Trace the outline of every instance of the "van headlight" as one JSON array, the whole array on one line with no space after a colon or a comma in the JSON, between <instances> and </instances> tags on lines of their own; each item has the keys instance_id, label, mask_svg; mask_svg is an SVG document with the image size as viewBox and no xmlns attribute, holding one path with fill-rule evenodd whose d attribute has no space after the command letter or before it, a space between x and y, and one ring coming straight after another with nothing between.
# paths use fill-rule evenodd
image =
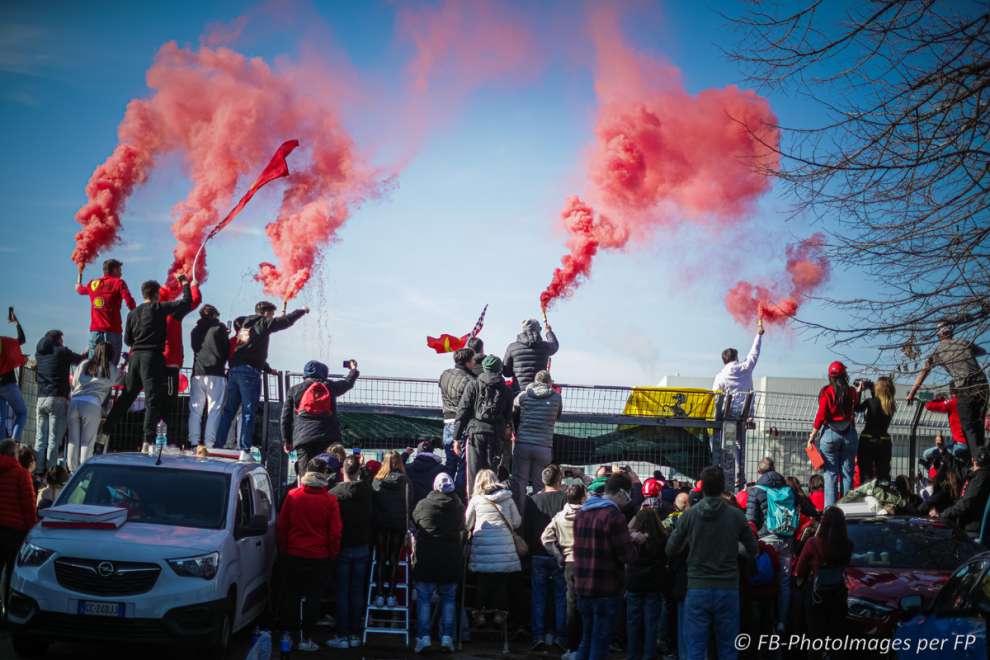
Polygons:
<instances>
[{"instance_id":1,"label":"van headlight","mask_svg":"<svg viewBox=\"0 0 990 660\"><path fill-rule=\"evenodd\" d=\"M167 562L178 576L201 578L209 580L215 577L218 571L219 563L219 552L214 552L204 555L184 558L172 559L168 559Z\"/></svg>"},{"instance_id":2,"label":"van headlight","mask_svg":"<svg viewBox=\"0 0 990 660\"><path fill-rule=\"evenodd\" d=\"M17 560L17 564L21 566L37 567L41 565L54 554L53 550L48 549L26 542L21 547L18 553Z\"/></svg>"}]
</instances>

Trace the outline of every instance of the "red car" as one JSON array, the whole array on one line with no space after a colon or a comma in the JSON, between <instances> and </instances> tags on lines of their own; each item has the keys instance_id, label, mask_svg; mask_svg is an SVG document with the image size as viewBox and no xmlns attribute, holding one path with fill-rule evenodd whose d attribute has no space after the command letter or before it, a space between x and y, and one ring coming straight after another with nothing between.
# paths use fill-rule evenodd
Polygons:
<instances>
[{"instance_id":1,"label":"red car","mask_svg":"<svg viewBox=\"0 0 990 660\"><path fill-rule=\"evenodd\" d=\"M921 596L925 609L929 606L954 570L983 548L958 529L933 519L904 516L880 516L860 517L853 515L847 518L848 533L853 545L852 561L847 572L849 635L890 637L899 623L917 611L916 598L911 613L902 607L902 598L909 596Z\"/></svg>"}]
</instances>

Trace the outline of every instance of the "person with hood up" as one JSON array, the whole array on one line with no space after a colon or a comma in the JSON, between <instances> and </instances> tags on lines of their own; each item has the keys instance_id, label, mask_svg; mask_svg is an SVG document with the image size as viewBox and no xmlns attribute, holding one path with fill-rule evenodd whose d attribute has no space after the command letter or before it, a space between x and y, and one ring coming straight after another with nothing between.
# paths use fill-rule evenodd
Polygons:
<instances>
[{"instance_id":1,"label":"person with hood up","mask_svg":"<svg viewBox=\"0 0 990 660\"><path fill-rule=\"evenodd\" d=\"M105 404L109 398L113 385L119 382L120 377L117 368L110 360L112 348L109 344L101 341L96 343L88 359L79 364L74 373L69 405L66 454L66 463L69 471L74 472L93 454Z\"/></svg>"},{"instance_id":2,"label":"person with hood up","mask_svg":"<svg viewBox=\"0 0 990 660\"><path fill-rule=\"evenodd\" d=\"M297 451L296 473L302 475L309 460L326 451L331 444L339 442L341 438L340 424L337 409L337 398L352 389L359 375L357 361L351 360L349 373L343 380L330 380L328 366L318 361L308 361L303 370L304 379L289 389L280 416L280 424L285 452Z\"/></svg>"},{"instance_id":3,"label":"person with hood up","mask_svg":"<svg viewBox=\"0 0 990 660\"><path fill-rule=\"evenodd\" d=\"M86 357L85 353L78 354L64 347L62 330L49 330L37 344L35 357L37 362L36 375L37 380L36 433L35 450L38 456L37 473L43 475L50 465L56 465L61 443L67 427L68 413L68 400L70 392L69 376L71 367L83 361Z\"/></svg>"},{"instance_id":4,"label":"person with hood up","mask_svg":"<svg viewBox=\"0 0 990 660\"><path fill-rule=\"evenodd\" d=\"M686 643L688 660L704 660L707 654L710 628L714 627L717 656L720 660L733 660L738 657L734 642L740 631L739 543L747 559L755 558L758 550L757 541L739 508L726 502L722 495L725 490L724 470L717 466L708 466L701 473L703 499L680 516L666 544L667 557L675 557L687 547L687 590L683 610L683 631Z\"/></svg>"},{"instance_id":5,"label":"person with hood up","mask_svg":"<svg viewBox=\"0 0 990 660\"><path fill-rule=\"evenodd\" d=\"M565 507L555 515L541 534L541 543L548 554L552 556L563 569L566 592L566 618L567 636L566 645L567 653L575 654L581 639L581 621L577 606L577 595L575 585L575 570L573 550L574 544L574 522L578 512L585 501L587 493L586 487L581 482L567 486L565 493Z\"/></svg>"},{"instance_id":6,"label":"person with hood up","mask_svg":"<svg viewBox=\"0 0 990 660\"><path fill-rule=\"evenodd\" d=\"M25 364L26 359L22 352L20 347L26 343L26 336L19 321L10 308L8 322L14 324L16 328L16 337L0 337L0 435L6 435L7 427L7 419L6 414L8 404L14 416L11 437L20 442L27 419L27 408L17 381L17 371Z\"/></svg>"},{"instance_id":7,"label":"person with hood up","mask_svg":"<svg viewBox=\"0 0 990 660\"><path fill-rule=\"evenodd\" d=\"M730 414L735 418L735 443L733 455L723 454L722 447L722 427L717 428L712 435L711 444L713 464L723 466L734 479L736 490L740 489L746 484L745 471L745 441L747 421L744 417L746 396L753 391L753 372L759 359L764 331L763 320L759 319L757 323L757 332L750 350L745 359L740 362L737 348L727 348L722 353L723 367L714 379L712 389L732 397Z\"/></svg>"},{"instance_id":8,"label":"person with hood up","mask_svg":"<svg viewBox=\"0 0 990 660\"><path fill-rule=\"evenodd\" d=\"M496 356L488 355L482 362L483 372L477 379L467 384L459 401L457 415L452 432L454 438L459 438L462 430L466 427L468 436L466 481L469 496L472 492L473 484L481 470L496 468L495 458L502 449L501 441L511 429L512 392L501 376L502 363ZM502 455L503 462L507 462L508 457Z\"/></svg>"},{"instance_id":9,"label":"person with hood up","mask_svg":"<svg viewBox=\"0 0 990 660\"><path fill-rule=\"evenodd\" d=\"M433 485L438 474L445 471L445 467L440 456L434 452L433 445L430 440L423 440L417 446L415 451L407 450L405 458L405 472L412 484L413 489L412 508L431 492Z\"/></svg>"},{"instance_id":10,"label":"person with hood up","mask_svg":"<svg viewBox=\"0 0 990 660\"><path fill-rule=\"evenodd\" d=\"M283 623L294 636L300 631L300 600L305 599L301 630L296 648L302 651L316 651L320 647L310 640L320 613L321 590L325 573L339 552L343 527L339 502L328 490L327 464L319 459L313 459L307 465L299 487L289 491L277 517L277 544L284 563L287 585L282 613Z\"/></svg>"},{"instance_id":11,"label":"person with hood up","mask_svg":"<svg viewBox=\"0 0 990 660\"><path fill-rule=\"evenodd\" d=\"M537 372L547 370L549 365L549 358L559 350L559 343L549 324L545 325L546 335L546 341L541 336L539 322L533 318L522 322L522 332L518 335L516 340L507 347L503 362L503 375L513 378L513 394L518 394L534 381Z\"/></svg>"},{"instance_id":12,"label":"person with hood up","mask_svg":"<svg viewBox=\"0 0 990 660\"><path fill-rule=\"evenodd\" d=\"M16 456L17 442L12 439L0 440L0 575L6 569L13 570L15 558L27 533L37 521L35 502L35 491L31 474L21 466ZM7 602L6 593L1 593L3 603Z\"/></svg>"},{"instance_id":13,"label":"person with hood up","mask_svg":"<svg viewBox=\"0 0 990 660\"><path fill-rule=\"evenodd\" d=\"M477 577L477 603L479 612L475 620L475 626L484 626L486 622L486 612L493 611L493 623L497 626L504 625L509 607L508 588L510 580L508 574L521 571L520 559L515 546L512 531L521 525L521 517L517 509L510 489L497 481L495 473L489 469L481 469L475 478L473 493L465 514L466 526L471 536L471 550L468 567Z\"/></svg>"},{"instance_id":14,"label":"person with hood up","mask_svg":"<svg viewBox=\"0 0 990 660\"><path fill-rule=\"evenodd\" d=\"M439 386L441 394L443 421L443 446L445 454L445 470L451 475L460 492L464 492L465 478L463 453L458 450L459 438L455 438L452 433L456 422L457 411L461 396L468 383L475 379L475 354L471 349L465 348L454 352L453 356L454 366L444 371L439 378Z\"/></svg>"},{"instance_id":15,"label":"person with hood up","mask_svg":"<svg viewBox=\"0 0 990 660\"><path fill-rule=\"evenodd\" d=\"M328 646L339 649L361 647L360 635L364 614L373 510L371 485L360 479L361 463L359 456L351 455L345 459L342 467L343 481L331 489L330 494L336 497L340 505L343 528L340 551L338 555L336 578L337 636L328 642Z\"/></svg>"},{"instance_id":16,"label":"person with hood up","mask_svg":"<svg viewBox=\"0 0 990 660\"><path fill-rule=\"evenodd\" d=\"M625 575L626 624L627 660L654 660L657 656L658 636L663 594L669 591L669 580L666 557L664 551L667 535L662 525L661 501L660 496L661 484L651 477L643 483L642 490L644 498L639 510L628 525L630 532L641 532L646 537L634 559L628 563Z\"/></svg>"},{"instance_id":17,"label":"person with hood up","mask_svg":"<svg viewBox=\"0 0 990 660\"><path fill-rule=\"evenodd\" d=\"M270 335L287 329L309 312L308 306L276 318L276 306L268 301L261 301L255 305L255 314L234 320L238 328L233 351L230 356L226 397L220 423L217 432L217 448L222 447L239 408L241 408L241 421L238 442L241 460L250 461L254 429L254 411L261 393L261 378L267 364Z\"/></svg>"},{"instance_id":18,"label":"person with hood up","mask_svg":"<svg viewBox=\"0 0 990 660\"><path fill-rule=\"evenodd\" d=\"M381 466L372 481L374 521L376 536L377 560L377 575L375 579L376 596L374 601L375 607L396 607L395 589L401 551L405 547L413 496L411 482L404 472L402 457L396 451L388 451L383 458ZM389 587L386 593L385 586L387 582Z\"/></svg>"},{"instance_id":19,"label":"person with hood up","mask_svg":"<svg viewBox=\"0 0 990 660\"><path fill-rule=\"evenodd\" d=\"M548 371L544 370L536 373L534 382L529 384L514 400L513 409L517 416L516 439L513 448L512 474L517 483L517 488L521 502L525 501L527 486L532 485L535 493L542 488L541 474L544 468L552 463L554 430L555 424L562 412L562 399L560 394L553 389L553 382Z\"/></svg>"},{"instance_id":20,"label":"person with hood up","mask_svg":"<svg viewBox=\"0 0 990 660\"><path fill-rule=\"evenodd\" d=\"M206 444L211 447L215 446L226 387L226 366L230 345L227 326L219 320L219 311L213 305L207 304L200 309L200 317L191 333L191 345L194 355L189 400L188 440L190 445ZM206 413L205 439L203 433L202 416Z\"/></svg>"},{"instance_id":21,"label":"person with hood up","mask_svg":"<svg viewBox=\"0 0 990 660\"><path fill-rule=\"evenodd\" d=\"M465 513L464 504L455 492L455 485L449 474L442 472L435 477L433 488L415 507L412 513L416 541L412 573L417 596L416 653L424 652L430 645L431 601L435 592L438 596L440 638L442 651L453 652L456 616L456 594L463 564Z\"/></svg>"},{"instance_id":22,"label":"person with hood up","mask_svg":"<svg viewBox=\"0 0 990 660\"><path fill-rule=\"evenodd\" d=\"M775 469L774 461L769 457L763 457L757 468L758 478L755 486L749 489L746 510L746 518L758 539L774 548L780 566L778 592L777 622L778 628L784 627L788 621L790 598L791 570L796 534L800 526L800 514L817 519L821 515L807 498L799 498L797 493Z\"/></svg>"}]
</instances>

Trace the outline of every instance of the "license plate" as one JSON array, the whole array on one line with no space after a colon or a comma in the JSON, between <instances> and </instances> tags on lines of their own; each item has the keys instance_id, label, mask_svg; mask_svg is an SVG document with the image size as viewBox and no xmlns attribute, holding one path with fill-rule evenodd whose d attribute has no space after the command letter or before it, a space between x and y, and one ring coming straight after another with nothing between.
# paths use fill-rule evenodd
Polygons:
<instances>
[{"instance_id":1,"label":"license plate","mask_svg":"<svg viewBox=\"0 0 990 660\"><path fill-rule=\"evenodd\" d=\"M124 603L103 602L89 601L79 601L78 606L78 613L81 615L111 617L125 617L125 607Z\"/></svg>"}]
</instances>

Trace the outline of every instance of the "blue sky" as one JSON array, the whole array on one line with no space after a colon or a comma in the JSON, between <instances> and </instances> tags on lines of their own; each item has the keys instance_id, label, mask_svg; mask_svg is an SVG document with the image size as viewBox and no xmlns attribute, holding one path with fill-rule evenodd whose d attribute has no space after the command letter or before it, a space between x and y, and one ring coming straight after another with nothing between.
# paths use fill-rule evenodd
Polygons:
<instances>
[{"instance_id":1,"label":"blue sky","mask_svg":"<svg viewBox=\"0 0 990 660\"><path fill-rule=\"evenodd\" d=\"M490 304L484 335L489 351L501 353L524 318L539 316L537 297L565 249L555 220L565 196L582 191L582 157L592 137L595 103L591 70L551 46L552 57L522 79L495 81L475 90L435 122L387 197L358 208L327 252L322 273L298 299L315 312L272 342L271 364L298 370L307 359L320 358L333 365L353 356L366 374L433 377L451 361L424 347L426 334L468 332L483 304ZM116 128L130 99L148 94L143 77L158 48L168 40L195 46L208 24L235 20L244 7L232 2L94 3L7 3L0 11L0 102L6 157L0 165L4 231L0 243L0 270L5 284L0 305L15 305L32 343L52 326L64 330L68 345L82 347L88 326L87 299L74 294L74 267L69 258L86 180L116 145ZM723 306L724 291L740 277L757 277L783 269L783 245L818 228L784 220L786 203L775 189L762 200L748 232L730 240L709 236L661 236L626 253L600 253L590 280L551 314L563 347L553 363L557 380L574 383L653 384L664 374L707 375L717 372L723 347L748 347L752 333L734 323ZM723 18L705 3L637 3L646 18L628 31L634 46L666 57L682 69L688 91L741 82L741 74L717 47L732 45ZM399 85L410 52L394 39L394 3L328 3L317 10L328 57L345 58L354 72L380 86ZM134 292L144 279L163 277L171 256L170 209L189 189L178 159L167 160L130 200L124 218L123 243L101 257L115 256L125 262L125 276ZM265 190L212 247L210 277L203 294L227 319L250 311L263 294L250 275L257 263L272 256L261 228L272 218L278 192ZM833 356L824 341L776 328L767 334L761 375L819 377ZM299 55L296 33L273 28L248 33L235 49L267 59ZM784 126L805 123L818 111L782 94L767 95ZM541 4L533 24L579 24L572 3ZM825 294L840 298L870 284L855 272L834 273ZM343 108L346 123L360 139L375 139L377 125ZM812 302L800 314L816 321L834 321L834 311ZM742 265L738 273L719 266L729 251Z\"/></svg>"}]
</instances>

